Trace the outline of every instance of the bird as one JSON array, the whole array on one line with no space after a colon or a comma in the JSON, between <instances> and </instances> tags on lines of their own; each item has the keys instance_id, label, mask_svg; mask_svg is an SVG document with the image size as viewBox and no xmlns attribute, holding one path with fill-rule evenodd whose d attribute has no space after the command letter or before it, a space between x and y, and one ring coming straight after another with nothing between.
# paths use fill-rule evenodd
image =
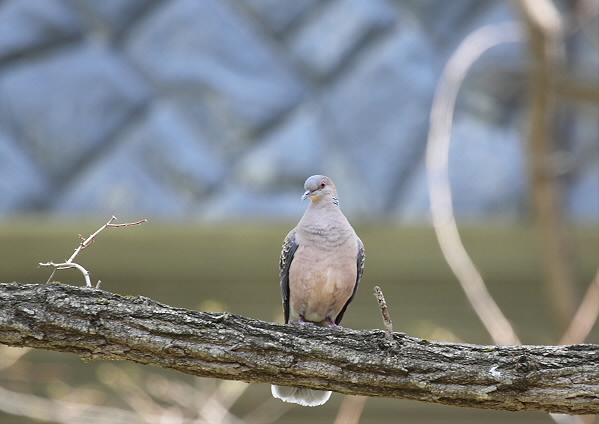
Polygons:
<instances>
[{"instance_id":1,"label":"bird","mask_svg":"<svg viewBox=\"0 0 599 424\"><path fill-rule=\"evenodd\" d=\"M280 283L285 323L311 324L328 327L338 327L347 308L355 295L364 272L365 252L363 244L351 225L340 209L335 185L329 177L321 175L313 175L306 180L304 186L305 191L301 198L310 202L304 214L297 225L288 234L284 240L279 264L280 274ZM324 404L331 397L331 391L327 391L272 385L271 390L274 397L290 403L294 403L304 406L316 406Z\"/></svg>"}]
</instances>

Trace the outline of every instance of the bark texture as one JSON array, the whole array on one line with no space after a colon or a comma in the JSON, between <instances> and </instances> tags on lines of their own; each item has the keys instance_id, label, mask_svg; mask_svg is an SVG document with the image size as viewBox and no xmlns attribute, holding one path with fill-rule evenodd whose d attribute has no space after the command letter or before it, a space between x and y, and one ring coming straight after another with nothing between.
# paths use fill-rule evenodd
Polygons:
<instances>
[{"instance_id":1,"label":"bark texture","mask_svg":"<svg viewBox=\"0 0 599 424\"><path fill-rule=\"evenodd\" d=\"M127 360L171 369L197 376L324 389L347 394L410 399L458 406L517 411L522 410L575 414L599 414L599 345L535 346L490 346L426 341L395 332L389 341L382 330L361 331L268 323L227 313L206 313L171 307L147 298L122 296L97 289L56 284L0 284L0 343L76 353L86 360Z\"/></svg>"}]
</instances>

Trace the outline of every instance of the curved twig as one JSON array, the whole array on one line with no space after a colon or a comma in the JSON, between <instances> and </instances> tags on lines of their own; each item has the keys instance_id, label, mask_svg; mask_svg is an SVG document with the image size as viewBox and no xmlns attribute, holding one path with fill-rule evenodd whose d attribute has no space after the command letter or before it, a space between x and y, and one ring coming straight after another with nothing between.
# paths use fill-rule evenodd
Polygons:
<instances>
[{"instance_id":1,"label":"curved twig","mask_svg":"<svg viewBox=\"0 0 599 424\"><path fill-rule=\"evenodd\" d=\"M458 93L467 72L475 61L487 50L499 44L522 41L522 30L519 23L506 23L483 27L471 33L462 43L448 62L442 74L433 102L430 119L430 127L427 144L426 159L432 218L435 230L443 255L459 281L470 303L496 344L521 344L513 328L489 293L480 274L465 249L461 241L452 207L452 198L448 174L448 155L454 108Z\"/></svg>"}]
</instances>

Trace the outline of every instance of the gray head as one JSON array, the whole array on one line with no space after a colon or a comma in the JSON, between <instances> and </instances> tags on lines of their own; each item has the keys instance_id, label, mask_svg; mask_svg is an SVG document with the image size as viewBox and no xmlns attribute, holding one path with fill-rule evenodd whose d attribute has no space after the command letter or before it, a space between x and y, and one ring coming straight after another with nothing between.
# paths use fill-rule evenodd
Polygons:
<instances>
[{"instance_id":1,"label":"gray head","mask_svg":"<svg viewBox=\"0 0 599 424\"><path fill-rule=\"evenodd\" d=\"M337 193L335 185L330 178L322 175L313 175L307 179L304 185L305 192L302 197L302 200L309 198L314 204L324 199L332 200L336 201Z\"/></svg>"}]
</instances>

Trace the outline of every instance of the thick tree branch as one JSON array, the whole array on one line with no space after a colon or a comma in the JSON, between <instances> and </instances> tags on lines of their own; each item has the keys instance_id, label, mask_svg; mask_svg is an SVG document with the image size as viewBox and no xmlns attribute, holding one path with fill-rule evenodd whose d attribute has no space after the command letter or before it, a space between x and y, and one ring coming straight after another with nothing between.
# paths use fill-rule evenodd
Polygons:
<instances>
[{"instance_id":1,"label":"thick tree branch","mask_svg":"<svg viewBox=\"0 0 599 424\"><path fill-rule=\"evenodd\" d=\"M226 313L203 313L168 306L144 297L127 297L92 288L53 284L0 284L0 343L76 353L86 360L126 360L163 367L198 376L254 382L283 384L330 390L348 394L410 399L458 406L506 410L531 410L575 414L599 414L599 345L541 346L488 346L425 341L394 332L392 342L379 330L361 331L268 323Z\"/></svg>"}]
</instances>

